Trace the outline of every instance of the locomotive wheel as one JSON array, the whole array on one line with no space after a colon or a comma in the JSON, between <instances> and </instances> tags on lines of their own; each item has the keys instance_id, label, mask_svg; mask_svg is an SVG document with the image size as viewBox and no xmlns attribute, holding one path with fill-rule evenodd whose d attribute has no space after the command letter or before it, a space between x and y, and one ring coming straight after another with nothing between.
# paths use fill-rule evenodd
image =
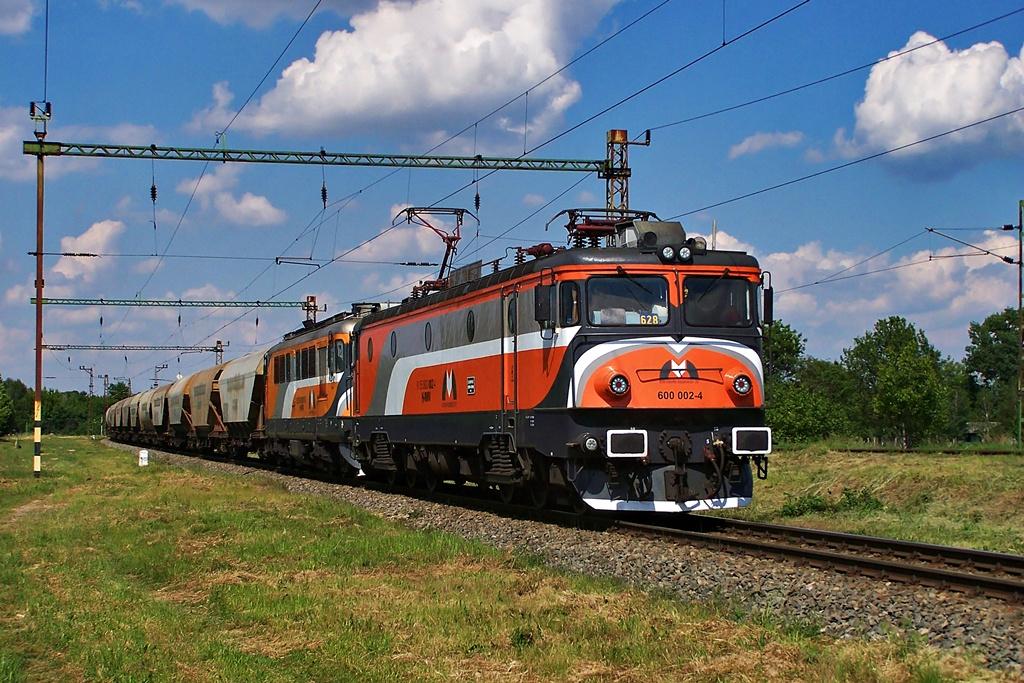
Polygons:
<instances>
[{"instance_id":1,"label":"locomotive wheel","mask_svg":"<svg viewBox=\"0 0 1024 683\"><path fill-rule=\"evenodd\" d=\"M398 472L393 470L386 470L384 476L386 483L390 486L394 486L398 479Z\"/></svg>"},{"instance_id":2,"label":"locomotive wheel","mask_svg":"<svg viewBox=\"0 0 1024 683\"><path fill-rule=\"evenodd\" d=\"M407 467L405 470L405 481L408 488L412 489L416 487L419 476L419 472L413 467Z\"/></svg>"},{"instance_id":3,"label":"locomotive wheel","mask_svg":"<svg viewBox=\"0 0 1024 683\"><path fill-rule=\"evenodd\" d=\"M432 493L436 491L439 481L437 474L432 471L423 472L422 481L424 486L428 492Z\"/></svg>"},{"instance_id":4,"label":"locomotive wheel","mask_svg":"<svg viewBox=\"0 0 1024 683\"><path fill-rule=\"evenodd\" d=\"M546 481L534 481L528 487L529 499L531 504L534 508L539 510L544 508L547 504L549 496L549 487Z\"/></svg>"},{"instance_id":5,"label":"locomotive wheel","mask_svg":"<svg viewBox=\"0 0 1024 683\"><path fill-rule=\"evenodd\" d=\"M516 487L511 484L496 484L495 489L501 502L506 505L511 503L515 495Z\"/></svg>"}]
</instances>

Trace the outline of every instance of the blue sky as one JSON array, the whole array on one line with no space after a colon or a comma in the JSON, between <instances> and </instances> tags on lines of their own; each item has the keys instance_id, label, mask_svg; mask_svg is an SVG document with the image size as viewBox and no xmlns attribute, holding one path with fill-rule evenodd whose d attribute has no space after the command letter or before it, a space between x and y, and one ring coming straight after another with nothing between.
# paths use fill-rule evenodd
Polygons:
<instances>
[{"instance_id":1,"label":"blue sky","mask_svg":"<svg viewBox=\"0 0 1024 683\"><path fill-rule=\"evenodd\" d=\"M22 154L22 141L33 138L28 103L47 99L54 105L47 140L213 148L220 131L228 148L414 154L472 155L600 159L607 129L653 130L651 147L630 147L631 206L681 220L689 232L709 236L716 225L718 247L748 249L774 274L777 315L805 335L811 355L835 359L880 318L901 314L920 328L943 354L962 359L969 324L1015 303L1016 267L932 232L927 227L1000 255L1016 256L1017 235L998 228L1017 221L1018 201L1024 197L1024 113L1006 114L1024 106L1024 4L1018 2L694 0L325 0L302 27L316 0L66 0L50 6L47 55L42 0L0 0L0 373L32 383L34 330L35 162ZM442 242L426 228L391 223L402 207L435 204L473 209L471 172L47 158L45 251L104 254L96 258L46 257L47 298L300 300L314 294L330 315L363 300L398 300L435 269L390 264L441 260ZM228 342L227 359L269 345L302 321L299 309L223 310L48 306L45 311L45 343L199 345ZM594 176L503 171L480 181L480 223L465 223L458 261L501 259L510 246L565 242L561 224L544 225L559 209L603 204L605 183ZM47 387L85 390L89 378L78 366L148 387L158 365L163 380L213 364L211 353L74 351L44 353ZM715 115L701 116L822 80L821 84ZM322 269L273 261L280 256L324 262L345 255ZM909 144L900 152L852 163Z\"/></svg>"}]
</instances>

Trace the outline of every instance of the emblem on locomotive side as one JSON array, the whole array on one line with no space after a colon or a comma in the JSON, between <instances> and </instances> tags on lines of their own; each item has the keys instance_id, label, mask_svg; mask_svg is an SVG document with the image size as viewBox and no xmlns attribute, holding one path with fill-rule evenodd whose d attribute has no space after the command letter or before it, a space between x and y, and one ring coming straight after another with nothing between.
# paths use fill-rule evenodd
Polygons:
<instances>
[{"instance_id":1,"label":"emblem on locomotive side","mask_svg":"<svg viewBox=\"0 0 1024 683\"><path fill-rule=\"evenodd\" d=\"M442 402L456 401L457 397L456 382L454 370L449 369L444 372L444 376L442 388Z\"/></svg>"}]
</instances>

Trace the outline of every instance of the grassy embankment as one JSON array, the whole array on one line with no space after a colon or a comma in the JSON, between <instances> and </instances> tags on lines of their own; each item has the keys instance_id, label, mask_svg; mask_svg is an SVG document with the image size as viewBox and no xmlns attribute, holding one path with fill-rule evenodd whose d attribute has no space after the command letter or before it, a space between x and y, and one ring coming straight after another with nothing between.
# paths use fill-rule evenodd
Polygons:
<instances>
[{"instance_id":1,"label":"grassy embankment","mask_svg":"<svg viewBox=\"0 0 1024 683\"><path fill-rule=\"evenodd\" d=\"M891 453L854 453L817 446L773 453L769 480L755 482L754 504L734 515L753 520L799 525L879 536L1024 554L1024 456L1013 454L1002 455Z\"/></svg>"},{"instance_id":2,"label":"grassy embankment","mask_svg":"<svg viewBox=\"0 0 1024 683\"><path fill-rule=\"evenodd\" d=\"M426 680L580 680L933 681L996 678L980 666L896 637L880 643L838 642L818 636L815 624L781 624L770 613L742 616L724 600L714 605L690 605L625 589L614 582L552 573L534 561L441 534L407 530L330 499L295 495L259 479L222 476L156 464L140 469L131 456L86 439L47 438L44 444L43 478L31 476L31 443L0 442L0 682L103 680L387 681Z\"/></svg>"}]
</instances>

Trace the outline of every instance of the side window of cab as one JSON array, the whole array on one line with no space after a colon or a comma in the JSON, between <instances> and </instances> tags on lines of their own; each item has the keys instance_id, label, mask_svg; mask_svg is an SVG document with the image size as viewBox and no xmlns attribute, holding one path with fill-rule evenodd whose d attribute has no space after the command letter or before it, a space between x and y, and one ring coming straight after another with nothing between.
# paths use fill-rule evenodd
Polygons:
<instances>
[{"instance_id":1,"label":"side window of cab","mask_svg":"<svg viewBox=\"0 0 1024 683\"><path fill-rule=\"evenodd\" d=\"M579 284L574 281L562 281L559 286L559 324L563 327L571 327L580 324L580 291Z\"/></svg>"}]
</instances>

